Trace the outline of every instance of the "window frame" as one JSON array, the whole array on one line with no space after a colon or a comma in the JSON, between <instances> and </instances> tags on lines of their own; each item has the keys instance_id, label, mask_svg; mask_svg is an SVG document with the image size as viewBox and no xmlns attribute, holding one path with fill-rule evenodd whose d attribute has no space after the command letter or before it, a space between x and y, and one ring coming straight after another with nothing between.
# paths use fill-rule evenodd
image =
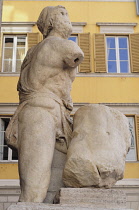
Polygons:
<instances>
[{"instance_id":1,"label":"window frame","mask_svg":"<svg viewBox=\"0 0 139 210\"><path fill-rule=\"evenodd\" d=\"M136 121L136 115L135 114L133 115L129 114L125 114L125 115L128 119L128 117L133 117L134 119L134 132L135 142L134 140L135 146L135 151L136 159L134 160L126 160L126 162L137 162L138 160L138 155L139 153L137 143L137 134Z\"/></svg>"},{"instance_id":2,"label":"window frame","mask_svg":"<svg viewBox=\"0 0 139 210\"><path fill-rule=\"evenodd\" d=\"M19 161L17 160L12 160L12 149L10 148L6 145L8 148L8 159L6 160L0 160L0 163L4 163L11 162L16 163ZM3 118L10 119L11 121L12 115L0 115L0 119ZM4 143L3 146L4 148ZM1 144L0 146L2 146ZM1 131L0 130L0 132L1 132ZM5 134L5 131L4 132Z\"/></svg>"},{"instance_id":3,"label":"window frame","mask_svg":"<svg viewBox=\"0 0 139 210\"><path fill-rule=\"evenodd\" d=\"M74 42L78 45L79 40L78 39L78 34L74 33L73 34L72 33L68 39L68 41L70 37L76 37L76 42ZM77 65L76 69L76 73L79 74L80 72L79 71L79 67ZM73 41L73 42L75 41L71 40L69 41Z\"/></svg>"},{"instance_id":4,"label":"window frame","mask_svg":"<svg viewBox=\"0 0 139 210\"><path fill-rule=\"evenodd\" d=\"M139 0L136 0L136 12L138 16L139 14Z\"/></svg>"},{"instance_id":5,"label":"window frame","mask_svg":"<svg viewBox=\"0 0 139 210\"><path fill-rule=\"evenodd\" d=\"M105 34L105 50L106 56L105 54L106 58L106 73L111 74L127 74L131 73L131 63L130 58L131 60L130 55L130 45L129 34ZM117 66L116 64L117 68L117 72L115 72L113 73L108 71L108 64L107 53L108 49L107 44L107 37L114 37L115 39L115 43L116 57L116 61L115 59ZM128 61L127 59L129 67L128 72L123 73L121 72L120 71L120 59L119 48L120 50L118 40L119 37L127 37L127 51Z\"/></svg>"},{"instance_id":6,"label":"window frame","mask_svg":"<svg viewBox=\"0 0 139 210\"><path fill-rule=\"evenodd\" d=\"M16 61L21 59L17 59L16 53L17 47L17 37L24 36L25 36L25 47L23 47L25 50L25 54L26 56L27 48L27 34L25 33L6 33L6 34L4 33L2 37L2 64L1 73L12 74L18 74L21 72L17 72L16 69ZM12 71L10 72L5 72L4 69L4 62L5 58L4 60L5 48L6 48L5 45L5 38L9 37L7 38L13 38L14 42L13 40L13 45L12 50L13 48L12 64Z\"/></svg>"}]
</instances>

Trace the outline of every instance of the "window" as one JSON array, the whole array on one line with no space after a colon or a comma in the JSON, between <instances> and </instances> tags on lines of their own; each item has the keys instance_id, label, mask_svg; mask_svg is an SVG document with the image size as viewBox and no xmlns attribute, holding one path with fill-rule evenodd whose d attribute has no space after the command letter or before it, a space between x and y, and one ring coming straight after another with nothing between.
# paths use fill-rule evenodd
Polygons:
<instances>
[{"instance_id":1,"label":"window","mask_svg":"<svg viewBox=\"0 0 139 210\"><path fill-rule=\"evenodd\" d=\"M120 36L112 37L114 36L109 36L107 37L106 38L106 44L107 48L106 52L107 56L107 72L110 73L129 73L130 71L129 53L129 50L128 37L124 36Z\"/></svg>"},{"instance_id":2,"label":"window","mask_svg":"<svg viewBox=\"0 0 139 210\"><path fill-rule=\"evenodd\" d=\"M0 120L0 161L11 161L18 160L18 158L17 151L15 150L13 150L9 148L8 147L5 140L5 131L7 127L10 120L10 118L5 117L1 117Z\"/></svg>"},{"instance_id":3,"label":"window","mask_svg":"<svg viewBox=\"0 0 139 210\"><path fill-rule=\"evenodd\" d=\"M76 36L71 36L67 39L73 41L76 43L78 43L78 37Z\"/></svg>"},{"instance_id":4,"label":"window","mask_svg":"<svg viewBox=\"0 0 139 210\"><path fill-rule=\"evenodd\" d=\"M23 60L25 56L26 48L26 35L4 35L3 40L3 51L2 68L2 72L12 73L15 72L17 73L20 72L21 65Z\"/></svg>"},{"instance_id":5,"label":"window","mask_svg":"<svg viewBox=\"0 0 139 210\"><path fill-rule=\"evenodd\" d=\"M78 67L78 73L87 73L91 71L90 60L90 34L88 33L77 33L79 34L71 35L69 38L69 40L71 40L78 44L84 53L84 58L82 62Z\"/></svg>"},{"instance_id":6,"label":"window","mask_svg":"<svg viewBox=\"0 0 139 210\"><path fill-rule=\"evenodd\" d=\"M94 35L94 39L95 43L94 44L94 48L95 72L98 73L139 73L139 48L136 46L139 46L139 33L130 33L128 36L122 35L121 36L117 35L114 36L106 34L99 33ZM129 52L129 45L130 47L130 55Z\"/></svg>"},{"instance_id":7,"label":"window","mask_svg":"<svg viewBox=\"0 0 139 210\"><path fill-rule=\"evenodd\" d=\"M129 121L129 127L131 135L131 146L129 151L126 157L126 160L129 161L136 161L137 160L137 156L136 153L137 155L136 146L135 131L135 118L133 117L127 117Z\"/></svg>"}]
</instances>

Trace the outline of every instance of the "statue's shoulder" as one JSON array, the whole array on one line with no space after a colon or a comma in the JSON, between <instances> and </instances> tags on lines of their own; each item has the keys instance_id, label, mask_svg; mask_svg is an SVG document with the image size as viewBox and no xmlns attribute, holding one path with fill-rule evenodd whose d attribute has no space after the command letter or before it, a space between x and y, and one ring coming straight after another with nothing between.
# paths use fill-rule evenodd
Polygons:
<instances>
[{"instance_id":1,"label":"statue's shoulder","mask_svg":"<svg viewBox=\"0 0 139 210\"><path fill-rule=\"evenodd\" d=\"M62 37L51 36L46 38L42 41L44 45L45 44L55 44L68 45L66 44L71 45L78 45L76 43L70 40L61 38Z\"/></svg>"}]
</instances>

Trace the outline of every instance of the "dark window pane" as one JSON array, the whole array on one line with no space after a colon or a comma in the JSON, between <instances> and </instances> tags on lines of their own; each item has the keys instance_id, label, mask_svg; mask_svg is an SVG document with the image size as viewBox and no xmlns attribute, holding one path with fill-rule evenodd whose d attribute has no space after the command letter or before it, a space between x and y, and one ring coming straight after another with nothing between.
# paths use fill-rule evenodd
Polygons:
<instances>
[{"instance_id":1,"label":"dark window pane","mask_svg":"<svg viewBox=\"0 0 139 210\"><path fill-rule=\"evenodd\" d=\"M12 160L18 160L18 154L17 150L12 150Z\"/></svg>"},{"instance_id":2,"label":"dark window pane","mask_svg":"<svg viewBox=\"0 0 139 210\"><path fill-rule=\"evenodd\" d=\"M114 49L108 49L107 52L107 56L108 60L116 60L116 50Z\"/></svg>"},{"instance_id":3,"label":"dark window pane","mask_svg":"<svg viewBox=\"0 0 139 210\"><path fill-rule=\"evenodd\" d=\"M106 41L107 39L107 48L115 48L115 38L113 37L107 37Z\"/></svg>"},{"instance_id":4,"label":"dark window pane","mask_svg":"<svg viewBox=\"0 0 139 210\"><path fill-rule=\"evenodd\" d=\"M17 37L17 47L25 47L25 37Z\"/></svg>"},{"instance_id":5,"label":"dark window pane","mask_svg":"<svg viewBox=\"0 0 139 210\"><path fill-rule=\"evenodd\" d=\"M127 49L121 49L119 50L120 60L128 60L128 53Z\"/></svg>"},{"instance_id":6,"label":"dark window pane","mask_svg":"<svg viewBox=\"0 0 139 210\"><path fill-rule=\"evenodd\" d=\"M67 39L75 42L77 41L77 37L72 37L72 36Z\"/></svg>"},{"instance_id":7,"label":"dark window pane","mask_svg":"<svg viewBox=\"0 0 139 210\"><path fill-rule=\"evenodd\" d=\"M108 61L108 72L111 73L116 73L117 71L116 61Z\"/></svg>"},{"instance_id":8,"label":"dark window pane","mask_svg":"<svg viewBox=\"0 0 139 210\"><path fill-rule=\"evenodd\" d=\"M12 72L12 60L10 59L8 60L4 60L3 72Z\"/></svg>"},{"instance_id":9,"label":"dark window pane","mask_svg":"<svg viewBox=\"0 0 139 210\"><path fill-rule=\"evenodd\" d=\"M127 38L125 37L121 37L117 39L119 39L119 48L127 48Z\"/></svg>"},{"instance_id":10,"label":"dark window pane","mask_svg":"<svg viewBox=\"0 0 139 210\"><path fill-rule=\"evenodd\" d=\"M4 160L8 160L8 146L4 146L3 161Z\"/></svg>"},{"instance_id":11,"label":"dark window pane","mask_svg":"<svg viewBox=\"0 0 139 210\"><path fill-rule=\"evenodd\" d=\"M5 47L13 47L13 38L5 38Z\"/></svg>"},{"instance_id":12,"label":"dark window pane","mask_svg":"<svg viewBox=\"0 0 139 210\"><path fill-rule=\"evenodd\" d=\"M128 73L129 72L129 68L128 61L121 61L120 64L120 72L123 73Z\"/></svg>"}]
</instances>

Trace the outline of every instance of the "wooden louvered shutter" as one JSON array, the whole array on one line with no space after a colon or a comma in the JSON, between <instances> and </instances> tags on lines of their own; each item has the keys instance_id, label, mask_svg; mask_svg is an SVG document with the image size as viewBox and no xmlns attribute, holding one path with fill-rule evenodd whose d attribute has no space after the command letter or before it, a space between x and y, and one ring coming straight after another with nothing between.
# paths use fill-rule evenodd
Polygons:
<instances>
[{"instance_id":1,"label":"wooden louvered shutter","mask_svg":"<svg viewBox=\"0 0 139 210\"><path fill-rule=\"evenodd\" d=\"M97 73L101 73L106 72L106 52L105 48L106 50L105 41L105 34L95 34L95 39L94 48L95 52L94 50L95 56L95 72Z\"/></svg>"},{"instance_id":2,"label":"wooden louvered shutter","mask_svg":"<svg viewBox=\"0 0 139 210\"><path fill-rule=\"evenodd\" d=\"M136 131L136 136L137 150L137 160L139 160L139 115L136 115L135 117Z\"/></svg>"},{"instance_id":3,"label":"wooden louvered shutter","mask_svg":"<svg viewBox=\"0 0 139 210\"><path fill-rule=\"evenodd\" d=\"M90 33L80 33L82 34L78 34L78 43L80 47L84 53L84 58L83 62L79 65L79 72L89 72L91 71L90 62Z\"/></svg>"},{"instance_id":4,"label":"wooden louvered shutter","mask_svg":"<svg viewBox=\"0 0 139 210\"><path fill-rule=\"evenodd\" d=\"M3 54L3 50L1 50L0 59L0 73L2 70L2 64ZM0 40L0 48L3 49L3 41L4 43L3 38L3 33L1 33Z\"/></svg>"},{"instance_id":5,"label":"wooden louvered shutter","mask_svg":"<svg viewBox=\"0 0 139 210\"><path fill-rule=\"evenodd\" d=\"M29 49L39 43L39 33L29 33L27 34L28 44L28 49Z\"/></svg>"},{"instance_id":6,"label":"wooden louvered shutter","mask_svg":"<svg viewBox=\"0 0 139 210\"><path fill-rule=\"evenodd\" d=\"M139 72L139 33L137 34L131 34L129 35L130 41L130 47L131 63L131 72L135 73L138 72Z\"/></svg>"}]
</instances>

